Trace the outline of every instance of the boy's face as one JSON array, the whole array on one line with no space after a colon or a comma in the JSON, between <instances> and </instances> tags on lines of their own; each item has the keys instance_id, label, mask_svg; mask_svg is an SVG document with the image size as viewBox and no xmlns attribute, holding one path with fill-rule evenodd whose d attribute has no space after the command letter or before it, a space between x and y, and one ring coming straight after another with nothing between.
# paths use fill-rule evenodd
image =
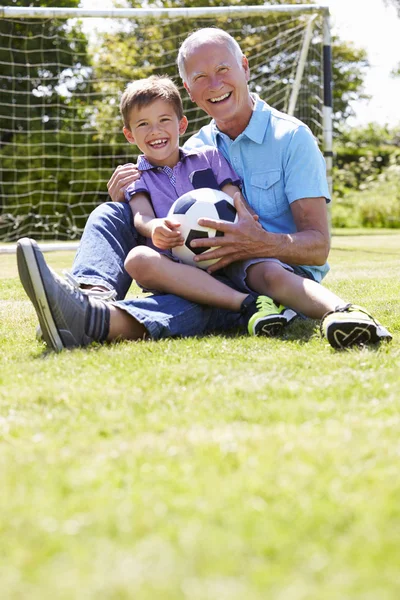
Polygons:
<instances>
[{"instance_id":1,"label":"boy's face","mask_svg":"<svg viewBox=\"0 0 400 600\"><path fill-rule=\"evenodd\" d=\"M173 107L171 104L161 99L156 100L143 108L132 108L129 120L129 129L124 127L123 132L128 142L135 144L152 164L159 166L167 166L172 167L176 165L179 160L179 135L182 135L186 130L188 122L185 116L179 120Z\"/></svg>"}]
</instances>

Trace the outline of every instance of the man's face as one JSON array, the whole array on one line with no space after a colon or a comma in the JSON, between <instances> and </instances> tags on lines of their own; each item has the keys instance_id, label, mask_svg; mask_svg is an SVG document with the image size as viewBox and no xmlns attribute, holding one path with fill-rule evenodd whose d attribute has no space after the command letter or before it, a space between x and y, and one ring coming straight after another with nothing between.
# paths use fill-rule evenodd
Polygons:
<instances>
[{"instance_id":1,"label":"man's face","mask_svg":"<svg viewBox=\"0 0 400 600\"><path fill-rule=\"evenodd\" d=\"M185 63L186 79L185 86L191 98L198 106L219 123L243 118L243 112L247 113L249 105L249 94L247 84L249 77L248 60L243 56L240 64L237 58L223 42L213 40L195 45L187 56Z\"/></svg>"}]
</instances>

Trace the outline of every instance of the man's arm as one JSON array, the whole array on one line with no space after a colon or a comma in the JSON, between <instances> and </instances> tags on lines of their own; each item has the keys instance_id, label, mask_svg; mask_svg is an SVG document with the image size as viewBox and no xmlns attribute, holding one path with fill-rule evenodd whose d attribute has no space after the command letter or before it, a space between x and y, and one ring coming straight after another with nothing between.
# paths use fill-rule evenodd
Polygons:
<instances>
[{"instance_id":1,"label":"man's arm","mask_svg":"<svg viewBox=\"0 0 400 600\"><path fill-rule=\"evenodd\" d=\"M213 272L235 261L253 258L276 258L288 264L294 264L321 265L325 263L329 253L330 241L326 202L325 198L305 198L297 200L291 204L291 208L297 231L291 234L272 233L267 231L257 222L244 205L241 194L235 194L235 204L239 217L237 223L231 224L202 218L199 222L202 226L210 227L225 232L223 237L193 240L192 247L199 247L220 246L216 250L207 253L207 259L220 258L218 262L209 267L208 271Z\"/></svg>"},{"instance_id":2,"label":"man's arm","mask_svg":"<svg viewBox=\"0 0 400 600\"><path fill-rule=\"evenodd\" d=\"M122 202L125 200L124 193L128 186L139 178L140 178L140 173L135 165L131 163L128 163L123 165L119 165L113 173L107 184L107 188L112 201L116 202L117 201Z\"/></svg>"}]
</instances>

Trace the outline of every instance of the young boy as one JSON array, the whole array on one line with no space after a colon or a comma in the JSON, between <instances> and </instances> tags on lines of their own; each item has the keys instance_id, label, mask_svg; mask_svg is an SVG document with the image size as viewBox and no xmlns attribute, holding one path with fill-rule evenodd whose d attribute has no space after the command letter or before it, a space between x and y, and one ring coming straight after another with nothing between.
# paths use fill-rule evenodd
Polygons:
<instances>
[{"instance_id":1,"label":"young boy","mask_svg":"<svg viewBox=\"0 0 400 600\"><path fill-rule=\"evenodd\" d=\"M128 142L137 145L143 154L137 160L142 177L127 188L125 198L130 202L135 228L142 236L150 240L155 248L143 245L132 249L125 260L125 268L131 277L145 289L174 294L201 304L206 304L242 313L248 317L248 329L251 334L275 335L296 316L295 312L282 306L277 307L270 298L262 296L255 297L250 291L245 292L237 291L203 270L176 261L168 250L185 242L179 231L179 223L166 217L174 200L189 190L206 187L220 189L232 197L239 191L239 178L216 148L206 147L201 151L185 152L179 148L179 136L185 132L188 124L187 118L183 114L182 100L175 84L167 77L152 76L129 84L122 97L120 107L124 122L123 132Z\"/></svg>"},{"instance_id":2,"label":"young boy","mask_svg":"<svg viewBox=\"0 0 400 600\"><path fill-rule=\"evenodd\" d=\"M277 260L263 258L233 263L225 269L225 274L237 289L233 289L206 272L173 260L165 251L185 242L179 232L179 223L166 218L169 208L179 196L195 187L213 187L221 189L232 197L239 192L237 176L216 148L207 147L201 152L186 152L179 148L179 138L186 130L188 122L184 115L179 91L169 78L155 76L129 84L122 97L120 107L124 123L123 132L128 142L137 145L144 155L138 157L138 167L142 176L127 188L125 196L132 209L135 228L143 236L150 239L161 252L147 246L138 246L129 253L125 262L126 272L144 288L177 295L195 302L228 309L248 315L248 330L250 334L276 335L295 317L297 312L314 319L324 319L327 338L333 347L347 345L346 338L351 334L350 343L365 343L391 339L391 335L363 309L351 306L315 281L305 268L287 265ZM360 326L354 338L352 323L349 331L340 329L340 340L328 332L330 312L347 311L351 309ZM253 298L254 291L263 295Z\"/></svg>"}]
</instances>

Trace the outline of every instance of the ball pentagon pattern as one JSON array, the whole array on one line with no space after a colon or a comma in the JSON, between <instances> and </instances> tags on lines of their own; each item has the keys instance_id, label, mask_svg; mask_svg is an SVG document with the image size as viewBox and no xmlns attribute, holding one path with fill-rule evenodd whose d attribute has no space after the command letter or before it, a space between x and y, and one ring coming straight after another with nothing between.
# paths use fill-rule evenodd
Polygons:
<instances>
[{"instance_id":1,"label":"ball pentagon pattern","mask_svg":"<svg viewBox=\"0 0 400 600\"><path fill-rule=\"evenodd\" d=\"M216 220L222 220L233 223L237 221L237 213L232 198L228 195L221 191L209 188L200 188L186 193L177 199L169 210L168 217L181 223L180 231L185 241L184 245L173 248L172 251L173 255L185 263L194 266L205 269L219 259L209 260L205 260L200 263L194 262L194 256L205 255L211 250L208 248L191 248L190 243L193 239L198 238L214 237L224 236L223 232L200 226L197 219L204 218L208 218Z\"/></svg>"}]
</instances>

